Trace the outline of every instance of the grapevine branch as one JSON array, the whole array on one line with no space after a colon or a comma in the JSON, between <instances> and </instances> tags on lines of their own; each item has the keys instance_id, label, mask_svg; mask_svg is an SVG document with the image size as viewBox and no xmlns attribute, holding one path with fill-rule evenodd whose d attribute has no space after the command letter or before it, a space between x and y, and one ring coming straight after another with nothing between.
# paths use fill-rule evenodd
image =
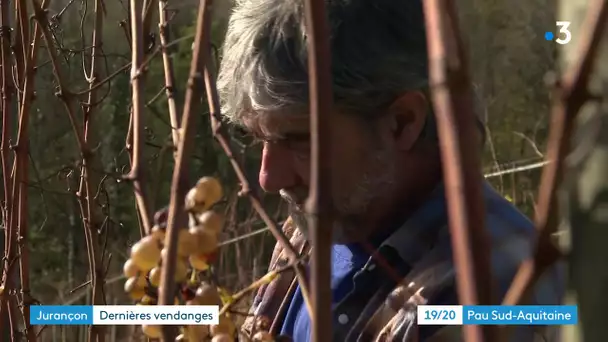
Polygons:
<instances>
[{"instance_id":1,"label":"grapevine branch","mask_svg":"<svg viewBox=\"0 0 608 342\"><path fill-rule=\"evenodd\" d=\"M85 219L85 238L87 241L87 246L91 246L88 250L90 272L92 280L94 303L105 304L105 296L103 290L105 272L102 268L103 261L103 257L101 253L95 252L99 245L98 232L101 225L100 218L100 214L97 207L93 207L92 202L96 196L94 194L90 184L97 184L95 174L91 173L87 173L86 163L92 162L94 158L83 158L82 163L79 190L80 196L85 196L86 200L86 205L83 212L83 219ZM91 132L92 117L94 114L94 105L98 100L96 84L100 81L99 74L99 56L101 55L103 28L103 0L95 0L94 14L95 13L92 36L91 62L88 81L89 85L88 101L84 107L84 141L87 146L92 146ZM89 328L89 341L94 341L96 338L99 342L104 340L104 331L103 326L97 326L91 325Z\"/></svg>"},{"instance_id":2,"label":"grapevine branch","mask_svg":"<svg viewBox=\"0 0 608 342\"><path fill-rule=\"evenodd\" d=\"M49 30L49 23L47 15L46 8L41 6L37 0L32 0L32 6L34 10L34 17L40 28L47 47L47 51L53 69L53 73L58 87L57 95L64 105L82 158L82 181L84 185L84 191L78 194L78 200L84 225L91 275L93 295L93 305L103 305L105 301L103 293L104 273L101 256L99 249L98 231L91 223L93 189L90 178L91 170L92 153L89 149L85 136L86 132L79 129L78 122L73 107L73 103L77 100L76 96L68 90L58 61L57 54L54 48L53 38ZM102 327L91 326L90 337L97 337L98 341L103 341L103 332Z\"/></svg>"},{"instance_id":3,"label":"grapevine branch","mask_svg":"<svg viewBox=\"0 0 608 342\"><path fill-rule=\"evenodd\" d=\"M155 9L159 7L155 4L160 0L143 0L142 14L143 18L142 25L142 31L144 39L144 46L149 47L154 44L153 37L152 33L150 29L152 25L152 20L155 13ZM149 51L148 47L145 49Z\"/></svg>"},{"instance_id":4,"label":"grapevine branch","mask_svg":"<svg viewBox=\"0 0 608 342\"><path fill-rule=\"evenodd\" d=\"M436 113L449 214L454 258L457 272L457 287L460 303L464 305L492 304L492 282L490 268L489 240L485 231L484 214L481 186L482 181L479 143L480 139L476 129L472 100L471 82L469 78L468 59L464 51L454 2L450 0L428 0L423 3L428 34L427 41L433 102ZM482 327L470 325L463 327L466 341L497 341L499 337L497 329L491 326Z\"/></svg>"},{"instance_id":5,"label":"grapevine branch","mask_svg":"<svg viewBox=\"0 0 608 342\"><path fill-rule=\"evenodd\" d=\"M142 20L142 2L135 0L130 1L131 41L132 60L131 65L132 107L132 121L130 125L132 134L132 167L127 179L132 181L134 189L134 193L142 227L142 236L150 233L151 227L151 213L147 199L144 184L144 173L141 165L143 156L144 128L143 117L142 113L143 109L143 92L142 71L141 67L144 57L143 27Z\"/></svg>"},{"instance_id":6,"label":"grapevine branch","mask_svg":"<svg viewBox=\"0 0 608 342\"><path fill-rule=\"evenodd\" d=\"M4 277L4 281L10 284L12 276L12 271L11 267L14 256L15 242L19 252L19 262L21 279L21 300L20 304L27 341L35 341L35 334L29 323L29 256L27 248L27 204L28 154L28 141L29 111L33 97L34 79L33 67L35 64L38 50L37 45L39 37L38 30L40 25L36 25L34 42L30 56L29 43L29 28L20 25L18 31L21 44L20 48L15 50L16 64L24 68L17 70L18 86L23 86L23 93L20 98L19 123L18 122L17 144L14 148L15 156L13 182L10 188L12 193L8 247L7 255L11 256ZM27 20L27 6L24 0L20 0L17 4L18 22ZM9 317L11 325L11 337L15 338L14 333L16 320L10 307L12 302L9 298Z\"/></svg>"},{"instance_id":7,"label":"grapevine branch","mask_svg":"<svg viewBox=\"0 0 608 342\"><path fill-rule=\"evenodd\" d=\"M177 258L177 246L179 230L186 228L186 214L184 208L184 199L189 186L188 172L189 160L196 127L194 123L195 117L200 110L200 104L204 89L202 77L208 56L207 51L209 45L210 33L211 5L213 0L201 0L199 6L196 27L196 33L188 81L182 118L182 126L172 180L166 232L165 244L167 251L167 259L162 264L159 301L159 305L171 305L174 301L175 289L174 276ZM176 334L175 328L170 326L163 326L163 337L165 341L174 341Z\"/></svg>"},{"instance_id":8,"label":"grapevine branch","mask_svg":"<svg viewBox=\"0 0 608 342\"><path fill-rule=\"evenodd\" d=\"M176 95L175 78L173 68L172 58L169 54L169 49L168 45L170 40L170 35L169 26L167 20L167 8L168 4L167 0L159 0L159 29L160 47L162 55L165 79L165 91L168 103L169 118L170 118L173 146L177 148L179 141L179 133L178 129L180 125L176 100Z\"/></svg>"},{"instance_id":9,"label":"grapevine branch","mask_svg":"<svg viewBox=\"0 0 608 342\"><path fill-rule=\"evenodd\" d=\"M331 67L331 59L329 39L330 34L325 15L325 2L321 0L306 0L305 4L308 44L308 68L309 72L311 159L310 191L306 204L312 236L312 291L313 311L309 310L312 322L312 340L318 342L326 340L328 336L332 336L332 321L331 310L332 296L330 284L331 274L332 214L333 208L329 191L331 187L331 116L333 95L332 90Z\"/></svg>"},{"instance_id":10,"label":"grapevine branch","mask_svg":"<svg viewBox=\"0 0 608 342\"><path fill-rule=\"evenodd\" d=\"M111 74L102 80L98 80L96 81L94 86L90 86L85 90L78 92L75 93L75 95L85 95L89 93L94 90L96 90L100 87L107 83L119 74L120 74L126 70L131 66L131 63L128 63L116 70Z\"/></svg>"},{"instance_id":11,"label":"grapevine branch","mask_svg":"<svg viewBox=\"0 0 608 342\"><path fill-rule=\"evenodd\" d=\"M16 301L13 290L14 285L13 282L16 277L13 267L18 264L18 257L16 252L18 241L18 209L20 204L19 187L18 188L19 180L23 178L22 163L24 153L23 148L19 149L19 144L11 147L15 151L15 156L12 168L12 184L9 186L11 207L7 207L7 236L5 254L5 265L3 277L3 283L6 289L3 294L3 297L6 301L6 308L8 312L11 338L14 339L17 326L17 322L15 305ZM23 77L25 71L26 55L23 49L23 40L28 38L23 36L23 33L17 25L16 32L18 33L14 48L15 62L17 74L15 82L18 89L22 88L23 84L19 82ZM23 117L19 115L18 124L18 132L22 132L28 126L23 124ZM24 7L18 2L16 5L17 14L21 14L20 9ZM22 97L18 92L18 102L21 107ZM29 118L25 117L26 123Z\"/></svg>"},{"instance_id":12,"label":"grapevine branch","mask_svg":"<svg viewBox=\"0 0 608 342\"><path fill-rule=\"evenodd\" d=\"M11 133L9 129L12 125L13 117L15 114L13 101L13 97L15 92L12 76L13 62L11 56L11 31L9 17L9 3L5 1L0 2L1 27L0 27L2 75L2 133L0 147L3 181L3 190L2 217L5 228L4 235L5 242L2 269L3 279L2 283L5 287L5 291L0 296L0 326L3 326L4 310L8 309L7 301L10 288L7 279L9 273L9 263L14 257L12 250L13 246L12 226L11 222L12 202L12 194L11 173L12 165L9 153L9 141Z\"/></svg>"}]
</instances>

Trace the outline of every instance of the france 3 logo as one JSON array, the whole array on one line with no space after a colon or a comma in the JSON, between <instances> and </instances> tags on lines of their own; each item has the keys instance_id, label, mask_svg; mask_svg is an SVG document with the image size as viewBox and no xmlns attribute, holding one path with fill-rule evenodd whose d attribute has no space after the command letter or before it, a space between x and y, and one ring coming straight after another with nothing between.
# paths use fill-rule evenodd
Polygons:
<instances>
[{"instance_id":1,"label":"france 3 logo","mask_svg":"<svg viewBox=\"0 0 608 342\"><path fill-rule=\"evenodd\" d=\"M560 45L564 45L570 42L572 38L571 32L569 29L571 22L567 21L556 21L556 25L559 30L557 35L550 31L545 32L545 39L548 41L554 41Z\"/></svg>"}]
</instances>

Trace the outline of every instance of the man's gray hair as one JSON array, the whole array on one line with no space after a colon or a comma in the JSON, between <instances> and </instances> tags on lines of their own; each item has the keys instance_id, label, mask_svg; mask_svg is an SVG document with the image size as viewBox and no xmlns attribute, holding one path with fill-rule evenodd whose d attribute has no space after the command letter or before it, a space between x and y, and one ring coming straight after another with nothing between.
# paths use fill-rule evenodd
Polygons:
<instances>
[{"instance_id":1,"label":"man's gray hair","mask_svg":"<svg viewBox=\"0 0 608 342\"><path fill-rule=\"evenodd\" d=\"M331 32L330 40L332 64L333 93L335 105L372 119L401 94L410 90L428 90L428 61L422 0L325 0L326 11ZM281 110L301 113L308 108L308 72L304 5L302 0L237 0L229 22L217 84L222 102L222 111L227 120L242 124L244 117L251 117L260 112ZM437 138L433 115L429 115L424 133L426 137Z\"/></svg>"},{"instance_id":2,"label":"man's gray hair","mask_svg":"<svg viewBox=\"0 0 608 342\"><path fill-rule=\"evenodd\" d=\"M371 115L383 105L389 104L403 91L427 87L427 59L424 20L421 0L326 0L326 8L331 34L332 68L334 100L337 106L349 108ZM243 112L269 111L293 107L306 108L308 101L308 73L304 8L302 0L237 0L230 20L224 47L218 82L224 113L231 121L241 122Z\"/></svg>"}]
</instances>

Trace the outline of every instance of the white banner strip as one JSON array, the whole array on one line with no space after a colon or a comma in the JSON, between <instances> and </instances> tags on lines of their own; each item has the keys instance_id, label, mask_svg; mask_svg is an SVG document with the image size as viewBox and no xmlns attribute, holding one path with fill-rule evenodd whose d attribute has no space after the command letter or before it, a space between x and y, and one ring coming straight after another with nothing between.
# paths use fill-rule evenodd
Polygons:
<instances>
[{"instance_id":1,"label":"white banner strip","mask_svg":"<svg viewBox=\"0 0 608 342\"><path fill-rule=\"evenodd\" d=\"M168 305L164 306L156 305L115 305L97 306L93 306L93 325L140 325L144 324L151 325L216 325L219 321L219 306L194 306L186 305L182 306Z\"/></svg>"}]
</instances>

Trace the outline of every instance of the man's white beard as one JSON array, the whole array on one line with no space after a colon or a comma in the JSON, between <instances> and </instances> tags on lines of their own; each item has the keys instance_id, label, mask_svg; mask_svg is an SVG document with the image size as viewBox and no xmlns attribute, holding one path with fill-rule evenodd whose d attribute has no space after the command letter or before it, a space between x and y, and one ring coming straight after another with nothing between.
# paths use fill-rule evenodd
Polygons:
<instances>
[{"instance_id":1,"label":"man's white beard","mask_svg":"<svg viewBox=\"0 0 608 342\"><path fill-rule=\"evenodd\" d=\"M396 175L393 154L386 150L375 151L373 158L369 161L372 168L364 173L355 188L347 196L340 196L338 200L335 204L335 219L332 225L332 241L339 242L347 240L354 235L361 229L358 225L359 221L357 218L363 216L371 203L393 187ZM280 195L289 204L289 213L295 225L307 240L311 240L308 218L303 202L304 198L298 198L301 194L285 190L281 190Z\"/></svg>"},{"instance_id":2,"label":"man's white beard","mask_svg":"<svg viewBox=\"0 0 608 342\"><path fill-rule=\"evenodd\" d=\"M305 211L297 209L290 209L289 213L295 225L305 238L306 240L311 241L312 238L310 228L309 230L310 224L308 220L308 215ZM344 226L343 220L335 220L332 224L332 240L336 242L340 242L345 240L344 233L349 230ZM350 225L351 229L355 227L354 225Z\"/></svg>"},{"instance_id":3,"label":"man's white beard","mask_svg":"<svg viewBox=\"0 0 608 342\"><path fill-rule=\"evenodd\" d=\"M307 240L310 240L309 227L307 219L307 215L304 208L303 209L303 204L298 204L299 199L297 194L287 190L281 188L280 195L282 199L286 201L288 205L288 214L292 219L294 224Z\"/></svg>"}]
</instances>

